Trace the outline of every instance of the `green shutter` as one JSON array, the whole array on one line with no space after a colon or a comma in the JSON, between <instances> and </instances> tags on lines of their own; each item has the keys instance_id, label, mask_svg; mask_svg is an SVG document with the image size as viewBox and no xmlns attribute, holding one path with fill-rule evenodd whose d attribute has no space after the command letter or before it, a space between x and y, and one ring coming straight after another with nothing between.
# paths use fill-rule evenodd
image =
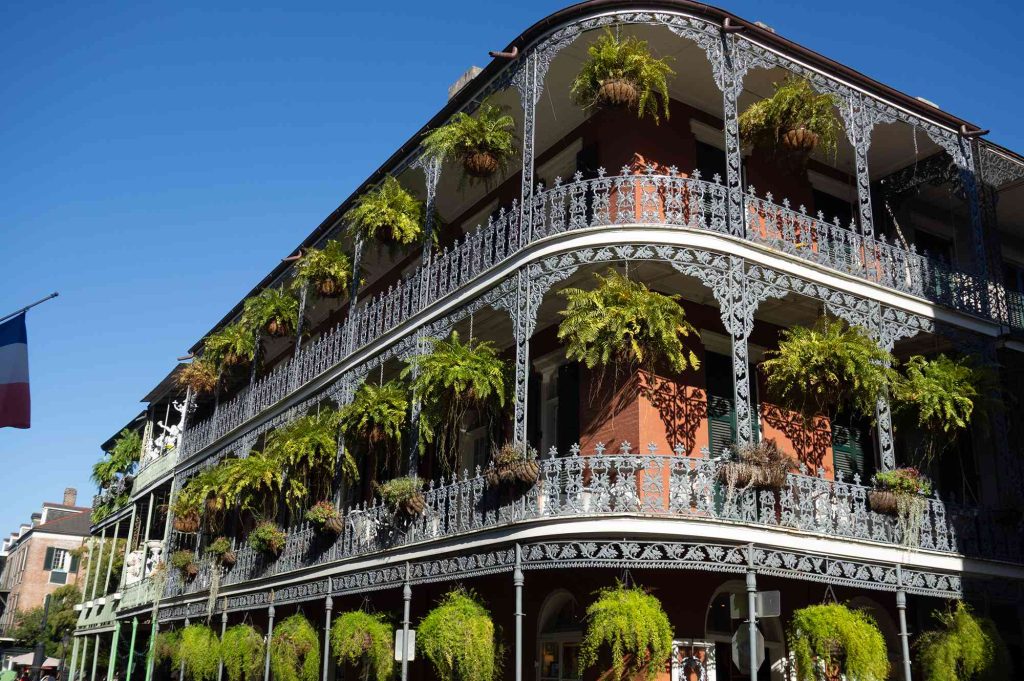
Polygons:
<instances>
[{"instance_id":1,"label":"green shutter","mask_svg":"<svg viewBox=\"0 0 1024 681\"><path fill-rule=\"evenodd\" d=\"M731 358L720 354L708 352L705 358L705 365L708 407L709 446L711 456L719 456L724 448L733 444L736 439L736 415L734 407L733 380Z\"/></svg>"},{"instance_id":2,"label":"green shutter","mask_svg":"<svg viewBox=\"0 0 1024 681\"><path fill-rule=\"evenodd\" d=\"M52 570L53 561L54 557L55 549L54 547L48 547L46 551L43 570L46 571Z\"/></svg>"},{"instance_id":3,"label":"green shutter","mask_svg":"<svg viewBox=\"0 0 1024 681\"><path fill-rule=\"evenodd\" d=\"M69 569L69 573L77 573L79 565L79 556L72 553Z\"/></svg>"},{"instance_id":4,"label":"green shutter","mask_svg":"<svg viewBox=\"0 0 1024 681\"><path fill-rule=\"evenodd\" d=\"M864 432L860 427L840 424L832 424L832 442L834 465L836 472L842 472L844 480L851 482L854 474L859 474L861 484L866 484L870 475L873 471L869 468L869 463L865 454L864 439Z\"/></svg>"}]
</instances>

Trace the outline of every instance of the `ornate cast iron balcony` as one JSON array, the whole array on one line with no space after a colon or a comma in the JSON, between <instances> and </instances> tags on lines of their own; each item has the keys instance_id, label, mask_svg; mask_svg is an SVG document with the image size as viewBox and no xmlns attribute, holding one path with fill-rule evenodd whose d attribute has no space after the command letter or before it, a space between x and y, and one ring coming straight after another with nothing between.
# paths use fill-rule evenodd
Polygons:
<instances>
[{"instance_id":1,"label":"ornate cast iron balcony","mask_svg":"<svg viewBox=\"0 0 1024 681\"><path fill-rule=\"evenodd\" d=\"M607 453L600 444L593 455L582 455L576 446L568 456L540 460L540 481L519 495L490 487L481 471L429 485L423 494L427 506L422 514L409 520L380 505L357 505L346 510L343 532L339 536L323 535L306 521L291 528L282 554L275 560L245 545L237 549L237 563L228 570L206 563L197 578L184 584L177 573L170 574L165 596L208 590L213 570L220 570L218 585L223 586L279 575L308 567L376 554L387 550L537 520L619 516L636 516L733 524L764 529L796 530L820 537L835 537L951 554L960 552L1019 561L1022 554L1021 537L977 516L977 511L950 508L937 498L921 498L919 522L900 522L897 517L871 511L868 500L869 489L856 478L851 482L791 472L783 490L729 489L722 479L723 460L656 453L652 444L649 454L631 453L626 444L618 454Z\"/></svg>"},{"instance_id":2,"label":"ornate cast iron balcony","mask_svg":"<svg viewBox=\"0 0 1024 681\"><path fill-rule=\"evenodd\" d=\"M525 212L515 202L454 244L433 253L428 261L385 291L357 305L348 318L303 347L295 358L290 359L219 407L212 417L188 426L181 457L188 458L246 420L265 409L424 309L448 296L534 242L573 230L632 225L646 225L713 232L761 244L800 259L972 314L988 315L987 284L942 262L902 246L859 233L855 225L845 226L773 202L771 195L759 199L753 192L733 198L717 176L708 181L695 171L691 177L673 170L666 174L633 171L624 166L621 175L585 179L578 173L568 184L556 179L552 187L539 189ZM742 202L742 224L729 224L728 215L729 200Z\"/></svg>"}]
</instances>

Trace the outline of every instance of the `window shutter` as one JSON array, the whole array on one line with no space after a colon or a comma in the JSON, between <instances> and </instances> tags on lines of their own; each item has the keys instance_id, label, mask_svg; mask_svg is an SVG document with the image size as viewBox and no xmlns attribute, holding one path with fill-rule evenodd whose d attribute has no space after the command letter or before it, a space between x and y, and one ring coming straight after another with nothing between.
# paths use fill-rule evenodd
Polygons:
<instances>
[{"instance_id":1,"label":"window shutter","mask_svg":"<svg viewBox=\"0 0 1024 681\"><path fill-rule=\"evenodd\" d=\"M52 570L53 561L54 557L55 549L54 547L48 547L46 550L43 569L46 571Z\"/></svg>"},{"instance_id":2,"label":"window shutter","mask_svg":"<svg viewBox=\"0 0 1024 681\"><path fill-rule=\"evenodd\" d=\"M579 403L580 399L580 365L576 362L571 362L559 367L557 378L557 399L558 399L556 444L559 456L568 456L571 446L579 443L580 425Z\"/></svg>"},{"instance_id":3,"label":"window shutter","mask_svg":"<svg viewBox=\"0 0 1024 681\"><path fill-rule=\"evenodd\" d=\"M720 354L710 352L706 354L705 363L708 409L709 446L711 456L721 455L722 450L735 442L736 434L736 416L734 406L733 383L731 358Z\"/></svg>"},{"instance_id":4,"label":"window shutter","mask_svg":"<svg viewBox=\"0 0 1024 681\"><path fill-rule=\"evenodd\" d=\"M72 554L70 562L69 571L71 573L77 573L79 565L79 556Z\"/></svg>"},{"instance_id":5,"label":"window shutter","mask_svg":"<svg viewBox=\"0 0 1024 681\"><path fill-rule=\"evenodd\" d=\"M834 467L837 473L842 472L845 481L852 482L854 473L860 475L861 484L866 484L871 472L868 468L868 463L864 448L864 434L861 428L854 426L839 424L832 424L832 442Z\"/></svg>"}]
</instances>

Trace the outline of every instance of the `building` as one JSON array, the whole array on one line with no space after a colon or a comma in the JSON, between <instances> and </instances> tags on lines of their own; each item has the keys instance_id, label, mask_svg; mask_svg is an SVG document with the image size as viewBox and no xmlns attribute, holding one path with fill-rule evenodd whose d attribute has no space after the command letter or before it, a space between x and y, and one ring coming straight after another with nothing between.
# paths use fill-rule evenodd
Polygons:
<instances>
[{"instance_id":1,"label":"building","mask_svg":"<svg viewBox=\"0 0 1024 681\"><path fill-rule=\"evenodd\" d=\"M978 412L952 453L932 467L937 493L914 497L914 523L872 507L871 475L910 464L923 436L919 428L895 423L888 392L874 394L871 414L805 422L774 399L758 366L789 329L811 326L825 313L857 328L898 359L960 351L991 370L996 401L1018 394L1024 358L1024 157L984 139L985 130L927 102L884 85L727 11L686 0L594 0L542 18L451 93L448 103L252 291L287 285L308 253L346 234L354 202L391 176L426 205L423 241L396 251L352 243L363 280L350 297L333 298L302 288L299 336L259 334L259 364L219 374L216 395L198 395L175 384L180 366L149 394L141 421L143 462L123 503L93 528L93 537L129 539L122 578L90 584L76 635L74 678L158 676L170 672L153 658L155 634L200 621L224 628L246 620L265 630L299 610L321 628L337 613L370 604L400 626L413 625L457 582L485 600L508 650L504 679L562 681L588 676L578 665L583 613L595 590L625 577L658 593L682 650L699 650L718 680L748 678L730 663L729 599L754 589L780 592L782 617L760 621L767 657L756 678L785 679L789 658L782 628L795 609L833 597L871 611L884 635L895 676L913 674L912 640L947 603L961 598L995 621L1020 660L1024 570L1021 524L1022 464L1020 426L1002 408ZM430 481L409 518L373 500L383 456L340 443L339 453L356 452L359 481L320 492L345 514L340 534L326 537L275 497L259 512L287 525L285 544L276 556L247 545L257 515L206 496L195 518L165 512L202 473L258 451L297 419L351 402L364 382L379 386L400 376L404 364L450 334L491 342L509 369L512 397L496 418L455 421L449 450L459 474L444 473L437 442L421 451L409 435L393 468ZM558 332L568 288L589 287L609 269L659 292L678 296L695 331L687 341L696 361L680 371L656 366L610 384L568 357ZM571 101L570 86L604 28L646 41L652 53L673 58L668 120ZM740 138L738 118L792 75L828 96L841 127L833 153L770 154ZM485 182L464 182L462 165L425 156L421 139L460 112L477 113L485 101L512 114L519 146L513 162ZM799 461L774 489L727 484L725 452L771 439ZM542 451L532 485L495 492L484 470L492 439ZM220 535L233 546L231 566L213 560L205 549ZM419 655L401 671L403 680L433 678ZM241 301L210 332L233 328L244 310ZM164 559L185 552L173 570Z\"/></svg>"},{"instance_id":2,"label":"building","mask_svg":"<svg viewBox=\"0 0 1024 681\"><path fill-rule=\"evenodd\" d=\"M40 511L32 514L30 521L4 539L0 551L5 557L3 568L0 572L0 635L7 637L15 625L17 613L42 606L47 595L63 585L78 583L80 560L76 554L90 534L89 507L76 507L77 491L73 488L66 488L62 503L44 502Z\"/></svg>"}]
</instances>

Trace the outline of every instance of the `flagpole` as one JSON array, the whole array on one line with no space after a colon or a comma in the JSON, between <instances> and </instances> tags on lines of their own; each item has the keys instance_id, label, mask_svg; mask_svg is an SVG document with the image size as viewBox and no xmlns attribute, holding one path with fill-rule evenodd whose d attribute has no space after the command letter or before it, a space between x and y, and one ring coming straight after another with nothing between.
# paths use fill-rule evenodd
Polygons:
<instances>
[{"instance_id":1,"label":"flagpole","mask_svg":"<svg viewBox=\"0 0 1024 681\"><path fill-rule=\"evenodd\" d=\"M1 318L0 317L0 322L3 322L47 301L59 296L59 292L53 292L47 296Z\"/></svg>"}]
</instances>

